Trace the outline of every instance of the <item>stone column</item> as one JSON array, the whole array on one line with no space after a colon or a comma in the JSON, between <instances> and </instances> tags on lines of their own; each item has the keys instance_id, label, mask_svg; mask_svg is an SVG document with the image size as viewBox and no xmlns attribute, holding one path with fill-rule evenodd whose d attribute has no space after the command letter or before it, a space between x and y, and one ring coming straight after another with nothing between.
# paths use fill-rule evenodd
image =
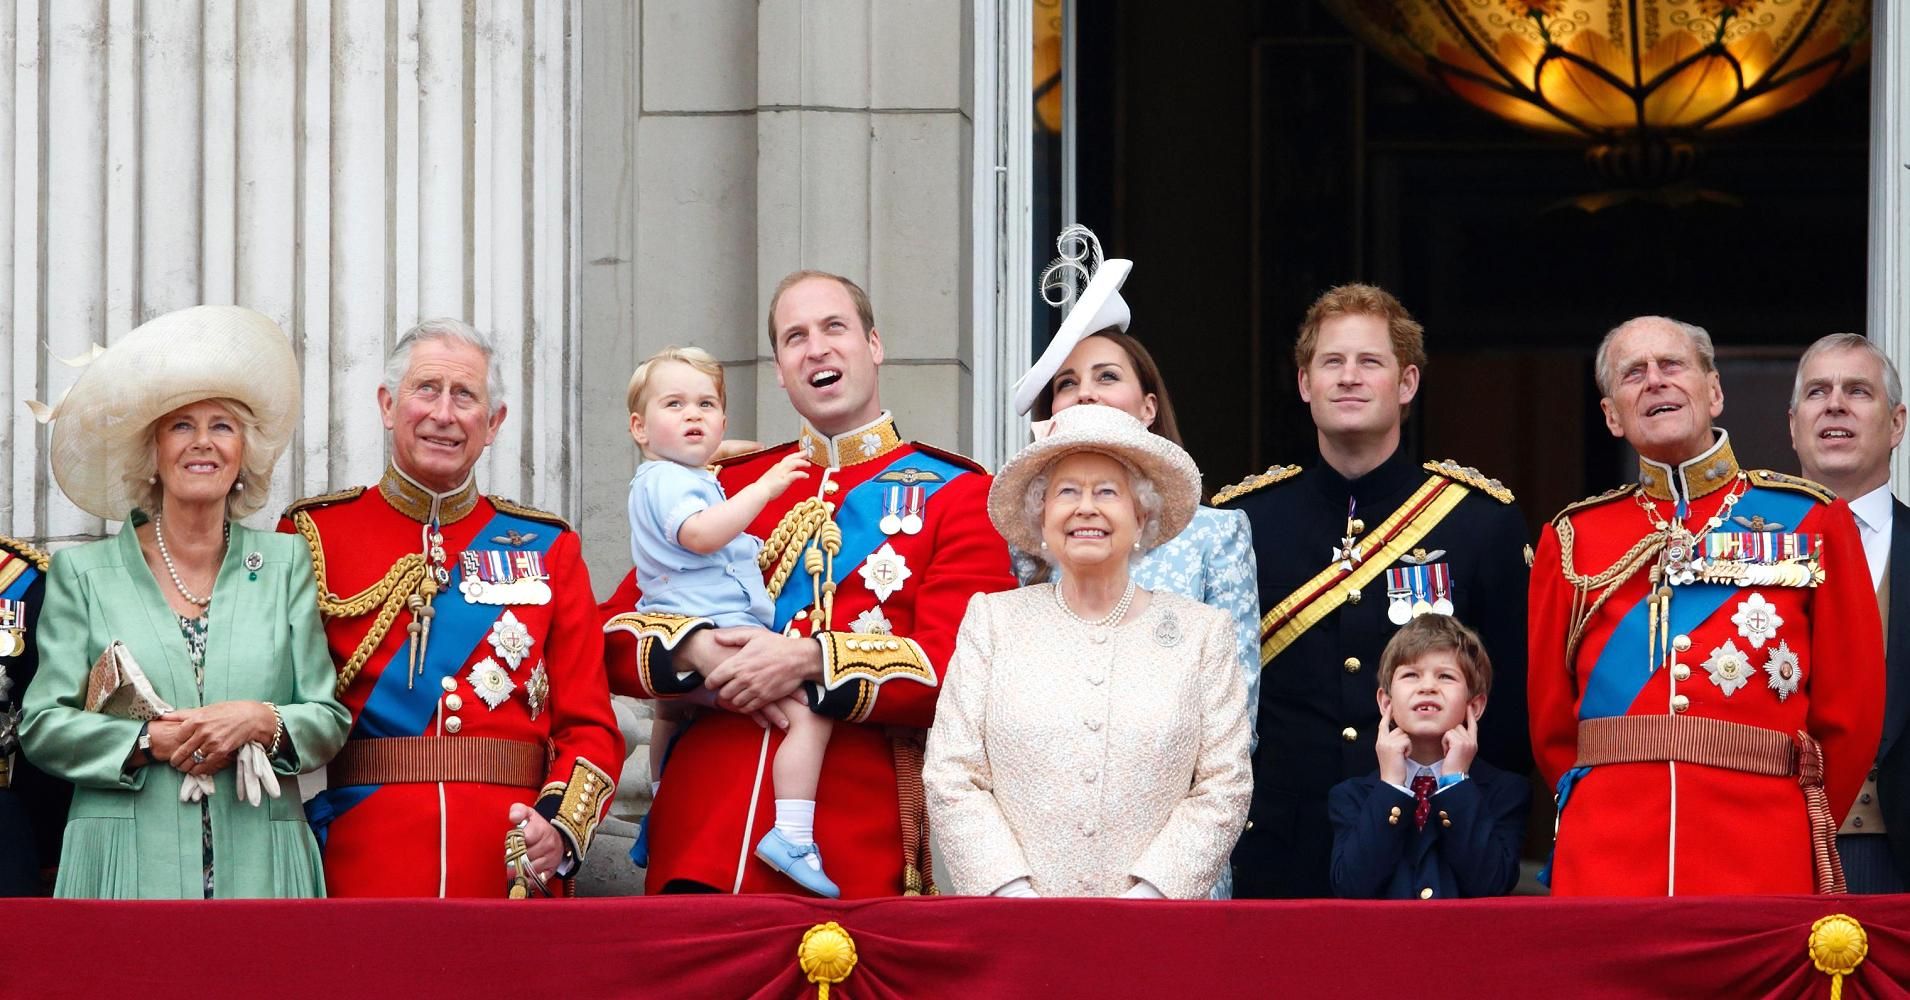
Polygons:
<instances>
[{"instance_id":1,"label":"stone column","mask_svg":"<svg viewBox=\"0 0 1910 1000\"><path fill-rule=\"evenodd\" d=\"M267 525L290 498L376 479L386 455L375 399L384 354L398 332L424 317L454 315L497 333L503 345L510 416L478 474L485 489L577 516L578 398L575 123L579 2L293 0L0 0L0 134L0 407L0 449L11 457L0 505L0 532L56 543L95 537L108 528L61 498L42 457L47 433L28 418L22 400L55 400L76 378L62 363L160 313L199 303L242 303L275 318L293 338L304 376L303 429L276 477L272 501L253 521Z\"/></svg>"},{"instance_id":2,"label":"stone column","mask_svg":"<svg viewBox=\"0 0 1910 1000\"><path fill-rule=\"evenodd\" d=\"M1910 13L1893 4L1879 3L1872 8L1872 101L1868 334L1892 357L1901 375L1910 375ZM1893 457L1892 489L1899 496L1910 496L1910 448L1899 448Z\"/></svg>"}]
</instances>

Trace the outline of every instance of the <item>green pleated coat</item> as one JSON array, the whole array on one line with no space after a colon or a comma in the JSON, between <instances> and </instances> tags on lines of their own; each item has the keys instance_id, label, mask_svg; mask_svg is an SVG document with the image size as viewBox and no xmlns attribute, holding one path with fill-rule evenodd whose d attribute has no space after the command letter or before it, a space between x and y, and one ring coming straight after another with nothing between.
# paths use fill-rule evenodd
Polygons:
<instances>
[{"instance_id":1,"label":"green pleated coat","mask_svg":"<svg viewBox=\"0 0 1910 1000\"><path fill-rule=\"evenodd\" d=\"M300 771L327 763L346 739L351 717L334 695L335 676L320 620L309 550L299 536L255 531L235 522L213 590L205 660L205 697L199 697L185 641L130 528L146 518L138 511L117 536L58 552L52 562L38 633L39 671L25 695L21 742L25 755L44 770L75 784L55 893L76 898L200 898L203 894L200 806L178 802L182 774L163 763L126 770L141 723L82 710L89 667L113 640L122 640L163 699L179 709L232 700L270 701L278 706ZM233 767L218 772L211 804L215 898L324 896L322 863L294 783L286 782L281 796L255 808L237 799ZM254 552L262 560L255 573L244 565Z\"/></svg>"}]
</instances>

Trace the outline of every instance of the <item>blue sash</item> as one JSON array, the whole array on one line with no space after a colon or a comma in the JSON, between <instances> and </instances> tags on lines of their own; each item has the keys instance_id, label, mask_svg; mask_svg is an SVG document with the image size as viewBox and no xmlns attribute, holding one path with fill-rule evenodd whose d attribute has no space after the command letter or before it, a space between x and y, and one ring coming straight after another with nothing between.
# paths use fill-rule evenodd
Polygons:
<instances>
[{"instance_id":1,"label":"blue sash","mask_svg":"<svg viewBox=\"0 0 1910 1000\"><path fill-rule=\"evenodd\" d=\"M452 585L436 595L430 640L417 678L407 687L407 670L396 665L409 662L411 642L409 637L392 652L347 739L423 736L435 715L438 702L442 695L441 678L457 675L508 605L471 604L458 589L455 576ZM477 532L471 551L485 551L476 544L493 535L517 533L537 539L509 550L546 552L558 533L548 525L496 511L493 517ZM382 786L357 785L325 790L307 803L307 817L323 845L323 826L345 813Z\"/></svg>"},{"instance_id":2,"label":"blue sash","mask_svg":"<svg viewBox=\"0 0 1910 1000\"><path fill-rule=\"evenodd\" d=\"M887 473L905 468L935 473L940 481L919 481L913 484L924 490L924 505L935 492L970 471L926 452L907 450L883 470L844 494L835 520L842 532L842 548L834 559L832 578L838 585L889 539L880 529L883 496L887 488L898 484L881 480ZM796 613L815 605L814 583L799 565L790 576L776 602L774 624L776 632L785 629Z\"/></svg>"},{"instance_id":3,"label":"blue sash","mask_svg":"<svg viewBox=\"0 0 1910 1000\"><path fill-rule=\"evenodd\" d=\"M1641 654L1649 640L1649 601L1640 601L1626 613L1601 651L1586 682L1578 713L1581 720L1625 715L1653 674L1651 659ZM1668 627L1672 634L1689 634L1743 588L1720 584L1693 584L1676 587ZM1753 488L1746 491L1733 508L1733 515L1749 518L1762 516L1766 521L1796 526L1816 503L1809 497L1790 492Z\"/></svg>"},{"instance_id":4,"label":"blue sash","mask_svg":"<svg viewBox=\"0 0 1910 1000\"><path fill-rule=\"evenodd\" d=\"M1651 657L1639 654L1649 642L1649 600L1634 605L1623 617L1603 647L1587 680L1578 715L1581 720L1625 716L1654 673ZM1690 584L1676 587L1669 620L1664 626L1673 634L1689 634L1744 588L1719 584ZM1733 507L1733 517L1763 517L1765 521L1796 527L1816 504L1811 498L1786 491L1752 488L1747 490ZM1561 776L1556 791L1556 808L1562 814L1576 785L1591 769L1576 766ZM1550 859L1538 876L1541 883L1550 886Z\"/></svg>"},{"instance_id":5,"label":"blue sash","mask_svg":"<svg viewBox=\"0 0 1910 1000\"><path fill-rule=\"evenodd\" d=\"M22 557L13 556L24 564L24 571L3 590L0 590L0 599L15 600L23 600L27 591L39 577L40 571L36 565ZM23 626L25 622L15 623Z\"/></svg>"}]
</instances>

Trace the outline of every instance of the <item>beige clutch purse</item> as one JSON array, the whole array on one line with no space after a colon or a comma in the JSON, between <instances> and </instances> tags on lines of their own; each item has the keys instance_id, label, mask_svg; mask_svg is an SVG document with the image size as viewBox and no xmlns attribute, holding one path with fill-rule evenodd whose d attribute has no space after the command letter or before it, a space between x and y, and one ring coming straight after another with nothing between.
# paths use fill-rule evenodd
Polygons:
<instances>
[{"instance_id":1,"label":"beige clutch purse","mask_svg":"<svg viewBox=\"0 0 1910 1000\"><path fill-rule=\"evenodd\" d=\"M85 710L148 722L174 709L155 693L156 692L141 668L121 641L115 639L102 653L89 672L85 700Z\"/></svg>"}]
</instances>

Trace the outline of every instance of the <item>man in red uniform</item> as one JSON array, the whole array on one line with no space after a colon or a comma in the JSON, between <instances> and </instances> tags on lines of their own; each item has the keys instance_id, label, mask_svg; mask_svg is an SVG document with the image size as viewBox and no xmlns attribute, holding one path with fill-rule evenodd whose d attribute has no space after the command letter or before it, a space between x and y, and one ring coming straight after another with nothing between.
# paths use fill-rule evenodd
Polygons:
<instances>
[{"instance_id":1,"label":"man in red uniform","mask_svg":"<svg viewBox=\"0 0 1910 1000\"><path fill-rule=\"evenodd\" d=\"M634 574L604 603L606 662L613 690L643 698L679 697L707 687L720 701L681 732L650 815L647 892L799 892L795 883L750 853L775 818L768 769L781 737L745 713L773 714L775 700L801 690L813 710L840 721L831 735L816 798L814 832L844 899L913 893L929 889L926 817L920 782L920 730L929 726L960 618L973 594L1014 587L1007 548L986 515L990 477L969 459L900 439L877 391L883 348L865 292L845 277L803 270L783 279L770 303L769 332L779 380L804 423L798 440L727 461L718 476L731 494L794 450L804 450L816 467L809 479L771 503L747 530L765 541L764 566L778 630L713 628L703 619L635 613Z\"/></svg>"},{"instance_id":2,"label":"man in red uniform","mask_svg":"<svg viewBox=\"0 0 1910 1000\"><path fill-rule=\"evenodd\" d=\"M1857 794L1878 744L1884 693L1880 623L1858 533L1846 504L1808 480L1738 466L1725 432L1711 425L1724 406L1711 339L1701 328L1658 317L1640 317L1615 328L1598 348L1596 371L1607 428L1640 454L1640 481L1568 506L1543 533L1530 584L1529 698L1533 745L1541 771L1558 789L1560 816L1551 876L1554 894L1636 895L1842 892L1834 844L1835 827Z\"/></svg>"},{"instance_id":3,"label":"man in red uniform","mask_svg":"<svg viewBox=\"0 0 1910 1000\"><path fill-rule=\"evenodd\" d=\"M301 534L310 545L329 642L339 673L339 694L355 719L349 741L327 768L328 786L307 807L324 849L327 890L333 896L505 896L513 881L528 894L563 892L612 798L624 754L602 670L602 635L577 536L561 518L478 492L472 470L506 415L492 341L462 322L433 319L404 334L394 348L378 398L393 457L380 483L296 502L279 527ZM506 839L514 826L523 832L520 860L506 869Z\"/></svg>"}]
</instances>

